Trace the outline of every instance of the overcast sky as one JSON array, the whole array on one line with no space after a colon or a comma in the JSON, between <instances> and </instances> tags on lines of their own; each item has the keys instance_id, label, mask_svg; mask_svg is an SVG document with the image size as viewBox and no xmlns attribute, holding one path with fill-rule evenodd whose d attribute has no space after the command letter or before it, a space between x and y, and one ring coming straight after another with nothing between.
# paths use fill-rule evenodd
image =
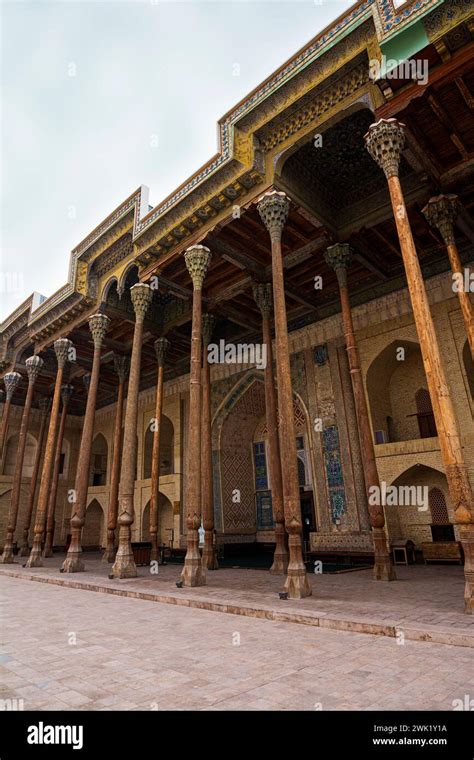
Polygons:
<instances>
[{"instance_id":1,"label":"overcast sky","mask_svg":"<svg viewBox=\"0 0 474 760\"><path fill-rule=\"evenodd\" d=\"M216 152L216 120L352 3L341 0L243 0L239 1L173 0L96 1L0 0L2 16L1 105L2 194L1 215L0 321L15 309L33 290L49 296L67 281L70 250L141 183L150 187L150 203L155 206Z\"/></svg>"}]
</instances>

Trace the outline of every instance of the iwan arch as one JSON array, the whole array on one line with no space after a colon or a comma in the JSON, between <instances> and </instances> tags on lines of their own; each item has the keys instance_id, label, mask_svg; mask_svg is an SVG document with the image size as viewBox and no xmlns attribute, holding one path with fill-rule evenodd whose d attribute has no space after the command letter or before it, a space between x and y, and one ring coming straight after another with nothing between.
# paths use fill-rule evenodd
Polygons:
<instances>
[{"instance_id":1,"label":"iwan arch","mask_svg":"<svg viewBox=\"0 0 474 760\"><path fill-rule=\"evenodd\" d=\"M472 108L474 93L473 23L468 3L431 0L406 4L402 14L389 3L368 0L354 6L232 110L219 122L219 150L215 157L160 205L150 209L145 186L133 193L72 251L69 281L47 300L31 295L0 327L0 358L5 387L1 429L0 512L4 563L13 562L16 543L29 568L39 566L55 547L68 547L58 564L65 573L87 571L87 548L101 548L115 578L135 576L132 541L151 540L153 558L162 544L185 550L183 585L213 583L209 570L217 569L216 546L272 544L275 548L271 571L280 575L290 598L310 594L305 558L364 555L374 566L375 580L397 582L389 548L394 541L412 540L420 552L427 543L455 546L464 565L466 613L473 610L474 475L473 322L472 293L453 291L451 274L473 266L474 138ZM399 507L392 511L368 503L367 489L379 483L428 486L430 510ZM269 354L265 369L204 361L210 341L237 344L264 342ZM426 85L391 75L375 81L369 77L370 61L383 58L428 60L430 72ZM204 529L204 547L198 546L201 523Z\"/></svg>"}]
</instances>

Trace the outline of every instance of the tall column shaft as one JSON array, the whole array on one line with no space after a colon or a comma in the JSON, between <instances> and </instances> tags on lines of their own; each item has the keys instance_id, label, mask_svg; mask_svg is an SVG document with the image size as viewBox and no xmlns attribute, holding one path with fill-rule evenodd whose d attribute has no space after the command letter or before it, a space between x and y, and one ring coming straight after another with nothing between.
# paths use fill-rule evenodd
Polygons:
<instances>
[{"instance_id":1,"label":"tall column shaft","mask_svg":"<svg viewBox=\"0 0 474 760\"><path fill-rule=\"evenodd\" d=\"M350 246L346 244L336 244L328 248L326 254L326 262L336 271L339 287L344 333L356 413L358 433L361 450L364 478L367 493L369 517L372 528L374 547L374 579L390 581L395 579L395 572L391 562L390 553L384 528L385 522L383 506L381 502L374 504L373 499L369 498L374 488L381 495L380 484L366 398L363 383L359 355L355 337L347 280L347 267L350 263L352 256Z\"/></svg>"},{"instance_id":2,"label":"tall column shaft","mask_svg":"<svg viewBox=\"0 0 474 760\"><path fill-rule=\"evenodd\" d=\"M263 196L258 205L260 215L270 234L271 240L273 291L276 344L276 356L278 387L278 406L280 418L279 436L282 472L285 524L289 539L289 561L285 588L290 598L302 598L312 594L307 576L302 553L302 526L297 467L297 459L289 349L281 242L281 233L288 214L289 202L284 193L272 192Z\"/></svg>"},{"instance_id":3,"label":"tall column shaft","mask_svg":"<svg viewBox=\"0 0 474 760\"><path fill-rule=\"evenodd\" d=\"M423 212L429 224L438 229L446 246L448 256L453 274L458 275L461 284L456 288L470 348L471 354L474 360L474 310L469 292L464 288L464 273L456 243L454 229L454 224L459 213L460 205L456 195L440 195L430 199L424 208Z\"/></svg>"},{"instance_id":4,"label":"tall column shaft","mask_svg":"<svg viewBox=\"0 0 474 760\"><path fill-rule=\"evenodd\" d=\"M43 360L37 356L33 356L26 360L27 371L29 378L27 393L20 428L17 453L12 488L11 500L8 519L6 538L3 554L0 558L0 562L4 564L10 564L14 563L13 547L14 535L16 529L21 493L21 485L25 451L29 420L33 397L34 387L35 382L43 364Z\"/></svg>"},{"instance_id":5,"label":"tall column shaft","mask_svg":"<svg viewBox=\"0 0 474 760\"><path fill-rule=\"evenodd\" d=\"M57 438L52 479L46 521L46 536L43 557L47 558L53 556L53 546L55 526L55 513L60 471L62 448L64 436L69 398L72 394L72 386L62 386L62 401L63 403Z\"/></svg>"},{"instance_id":6,"label":"tall column shaft","mask_svg":"<svg viewBox=\"0 0 474 760\"><path fill-rule=\"evenodd\" d=\"M381 121L370 127L366 137L368 150L386 174L394 216L402 254L416 327L436 424L441 452L456 520L460 527L460 534L465 556L465 612L474 613L474 549L473 496L462 452L460 436L449 389L447 383L420 265L416 251L398 174L399 161L404 142L403 126L395 120Z\"/></svg>"},{"instance_id":7,"label":"tall column shaft","mask_svg":"<svg viewBox=\"0 0 474 760\"><path fill-rule=\"evenodd\" d=\"M155 425L153 438L151 480L150 519L150 534L152 547L150 556L152 561L158 561L159 557L158 552L159 494L160 462L160 443L162 424L163 388L165 355L168 347L168 341L164 338L159 338L155 343L155 351L158 363L156 392L155 415Z\"/></svg>"},{"instance_id":8,"label":"tall column shaft","mask_svg":"<svg viewBox=\"0 0 474 760\"><path fill-rule=\"evenodd\" d=\"M214 504L213 481L212 446L211 392L210 368L207 350L215 323L215 318L210 314L204 314L202 320L203 355L202 384L202 420L201 479L201 495L204 535L204 545L202 555L202 563L204 570L213 570L218 569L218 563L214 538Z\"/></svg>"},{"instance_id":9,"label":"tall column shaft","mask_svg":"<svg viewBox=\"0 0 474 760\"><path fill-rule=\"evenodd\" d=\"M40 427L38 435L38 439L30 486L29 500L24 523L22 541L19 554L22 557L27 557L29 553L29 534L35 501L38 477L45 439L46 423L49 410L51 404L50 399L40 399L41 416Z\"/></svg>"},{"instance_id":10,"label":"tall column shaft","mask_svg":"<svg viewBox=\"0 0 474 760\"><path fill-rule=\"evenodd\" d=\"M78 459L75 483L75 498L72 506L71 523L71 540L66 558L62 566L62 572L74 573L84 571L85 567L81 557L82 553L81 541L86 512L90 473L90 463L94 426L94 421L100 370L100 361L101 349L104 336L110 322L109 318L100 313L92 316L89 321L90 328L94 342L94 349L91 374Z\"/></svg>"},{"instance_id":11,"label":"tall column shaft","mask_svg":"<svg viewBox=\"0 0 474 760\"><path fill-rule=\"evenodd\" d=\"M113 457L111 471L111 475L110 492L108 510L107 531L107 545L103 557L103 562L113 563L115 555L115 532L117 524L118 502L121 461L121 446L125 382L128 369L128 357L115 356L114 361L119 378L117 405L114 427L113 448Z\"/></svg>"},{"instance_id":12,"label":"tall column shaft","mask_svg":"<svg viewBox=\"0 0 474 760\"><path fill-rule=\"evenodd\" d=\"M45 525L48 505L49 493L55 449L55 442L58 424L61 389L65 364L68 358L68 353L72 346L72 342L66 338L55 341L54 346L58 364L49 425L37 506L35 520L33 545L30 554L26 563L26 567L39 567L43 566L42 557L42 541Z\"/></svg>"},{"instance_id":13,"label":"tall column shaft","mask_svg":"<svg viewBox=\"0 0 474 760\"><path fill-rule=\"evenodd\" d=\"M138 412L138 403L143 332L143 323L152 295L150 286L144 283L138 283L132 287L130 291L136 317L131 358L125 417L123 449L119 493L119 543L111 575L119 578L136 577L137 573L131 545L131 529L134 519L134 495L137 446L136 436Z\"/></svg>"},{"instance_id":14,"label":"tall column shaft","mask_svg":"<svg viewBox=\"0 0 474 760\"><path fill-rule=\"evenodd\" d=\"M193 281L193 298L192 321L190 376L189 422L188 433L188 469L186 481L187 549L181 580L185 586L197 586L205 584L205 574L203 570L199 548L199 536L198 532L201 522L201 389L202 335L202 285L210 260L210 251L203 246L195 245L185 252L186 265Z\"/></svg>"},{"instance_id":15,"label":"tall column shaft","mask_svg":"<svg viewBox=\"0 0 474 760\"><path fill-rule=\"evenodd\" d=\"M260 309L262 317L262 331L263 341L266 347L266 365L264 371L265 405L268 436L269 459L268 463L271 487L273 520L275 525L275 549L272 566L269 571L273 574L282 574L286 575L288 567L288 558L287 535L285 529L285 524L280 449L278 434L278 420L274 374L273 369L273 353L270 322L270 315L272 303L270 283L261 284L254 286L254 297Z\"/></svg>"}]
</instances>

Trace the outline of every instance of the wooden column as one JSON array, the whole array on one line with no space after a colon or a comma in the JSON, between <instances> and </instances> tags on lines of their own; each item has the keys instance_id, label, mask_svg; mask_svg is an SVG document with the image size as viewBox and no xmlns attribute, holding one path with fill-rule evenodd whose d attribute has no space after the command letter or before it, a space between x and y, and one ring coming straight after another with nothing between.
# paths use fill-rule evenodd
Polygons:
<instances>
[{"instance_id":1,"label":"wooden column","mask_svg":"<svg viewBox=\"0 0 474 760\"><path fill-rule=\"evenodd\" d=\"M136 577L137 573L131 545L131 529L134 519L134 498L137 445L136 437L138 413L138 403L144 318L152 299L152 292L150 286L145 283L138 283L130 288L131 298L135 313L135 325L131 358L127 399L126 404L123 447L119 493L119 543L111 574L115 577L121 578Z\"/></svg>"},{"instance_id":2,"label":"wooden column","mask_svg":"<svg viewBox=\"0 0 474 760\"><path fill-rule=\"evenodd\" d=\"M5 374L3 378L5 386L6 394L2 417L0 432L0 458L3 454L3 449L6 438L10 410L12 397L21 378L21 375L17 372L10 372Z\"/></svg>"},{"instance_id":3,"label":"wooden column","mask_svg":"<svg viewBox=\"0 0 474 760\"><path fill-rule=\"evenodd\" d=\"M474 547L473 496L463 455L458 427L440 353L436 334L420 266L417 255L398 174L400 158L404 145L404 126L395 119L382 120L370 126L365 138L368 151L386 175L404 264L414 317L436 424L441 452L445 468L448 485L465 557L465 612L472 614L474 609Z\"/></svg>"},{"instance_id":4,"label":"wooden column","mask_svg":"<svg viewBox=\"0 0 474 760\"><path fill-rule=\"evenodd\" d=\"M43 450L43 444L45 439L46 423L48 414L51 408L51 399L47 398L41 398L38 405L41 411L41 415L39 432L34 464L30 484L29 500L24 523L22 541L20 549L19 556L26 557L29 555L29 534L35 501L38 477Z\"/></svg>"},{"instance_id":5,"label":"wooden column","mask_svg":"<svg viewBox=\"0 0 474 760\"><path fill-rule=\"evenodd\" d=\"M52 479L47 513L46 526L46 536L43 557L47 558L53 556L53 546L55 526L55 513L61 461L62 447L66 421L68 404L74 390L73 386L65 384L61 387L62 410L57 438Z\"/></svg>"},{"instance_id":6,"label":"wooden column","mask_svg":"<svg viewBox=\"0 0 474 760\"><path fill-rule=\"evenodd\" d=\"M289 349L281 242L282 231L289 212L289 201L285 193L273 191L265 194L259 201L258 210L271 238L272 270L276 346L276 355L278 390L278 407L280 418L279 434L283 487L285 523L286 530L289 535L289 561L285 586L289 598L301 598L309 596L312 592L307 576L302 553L302 525L297 466L297 459Z\"/></svg>"},{"instance_id":7,"label":"wooden column","mask_svg":"<svg viewBox=\"0 0 474 760\"><path fill-rule=\"evenodd\" d=\"M155 413L155 423L153 441L151 475L150 523L150 534L152 546L150 557L151 561L158 561L159 557L158 550L158 526L160 459L160 439L162 426L161 425L163 398L163 390L164 368L166 354L169 347L169 341L164 337L160 337L155 341L154 345L158 368L157 375Z\"/></svg>"},{"instance_id":8,"label":"wooden column","mask_svg":"<svg viewBox=\"0 0 474 760\"><path fill-rule=\"evenodd\" d=\"M64 368L73 344L70 340L62 338L55 341L54 345L58 366L56 378L46 445L35 519L33 545L25 567L43 567L42 556L42 540L45 527L51 478L53 466L55 442L58 424L60 397Z\"/></svg>"},{"instance_id":9,"label":"wooden column","mask_svg":"<svg viewBox=\"0 0 474 760\"><path fill-rule=\"evenodd\" d=\"M459 275L462 282L464 281L464 273L456 243L454 231L454 226L459 210L459 202L456 195L440 195L430 199L428 203L423 210L424 215L431 226L438 228L446 247L453 274ZM464 321L472 358L474 359L474 310L469 292L462 287L457 289L460 306Z\"/></svg>"},{"instance_id":10,"label":"wooden column","mask_svg":"<svg viewBox=\"0 0 474 760\"><path fill-rule=\"evenodd\" d=\"M288 553L283 502L283 489L281 467L280 450L278 436L278 419L273 364L273 355L270 322L270 316L272 308L272 288L271 283L259 283L253 287L254 298L261 312L263 341L266 346L266 365L264 370L265 404L269 451L269 470L272 500L272 510L275 527L275 540L276 544L272 566L269 571L274 574L286 574L288 567Z\"/></svg>"},{"instance_id":11,"label":"wooden column","mask_svg":"<svg viewBox=\"0 0 474 760\"><path fill-rule=\"evenodd\" d=\"M390 553L384 528L385 522L383 503L372 504L373 499L369 498L375 487L380 494L380 483L376 463L375 452L361 370L359 355L355 337L347 281L347 271L352 259L352 250L348 244L337 244L327 248L325 256L326 263L336 271L340 294L344 334L353 391L365 483L367 494L367 505L372 532L374 547L374 579L388 581L395 580L395 572L391 562Z\"/></svg>"},{"instance_id":12,"label":"wooden column","mask_svg":"<svg viewBox=\"0 0 474 760\"><path fill-rule=\"evenodd\" d=\"M15 562L13 552L14 533L16 529L21 493L21 485L25 451L29 420L33 397L34 385L44 363L42 359L38 356L32 356L25 361L28 378L28 387L21 421L13 481L11 499L8 518L6 538L3 553L0 559L0 563L7 564L12 564Z\"/></svg>"},{"instance_id":13,"label":"wooden column","mask_svg":"<svg viewBox=\"0 0 474 760\"><path fill-rule=\"evenodd\" d=\"M105 314L97 313L89 318L89 326L94 344L93 360L84 419L76 473L74 498L71 515L71 540L66 558L60 571L70 573L85 571L85 566L81 558L82 550L81 542L87 504L87 497L90 475L90 462L93 436L97 394L99 381L101 348L110 320Z\"/></svg>"},{"instance_id":14,"label":"wooden column","mask_svg":"<svg viewBox=\"0 0 474 760\"><path fill-rule=\"evenodd\" d=\"M181 577L184 586L194 586L205 585L205 574L203 570L199 548L199 537L198 530L201 524L201 366L202 326L201 322L202 306L202 285L210 262L211 254L209 249L201 245L196 245L187 249L184 255L187 268L193 283L192 333L191 340L190 390L188 440L188 470L186 478L187 544L187 549L184 566Z\"/></svg>"},{"instance_id":15,"label":"wooden column","mask_svg":"<svg viewBox=\"0 0 474 760\"><path fill-rule=\"evenodd\" d=\"M203 360L202 381L202 434L201 467L202 476L201 481L201 497L204 533L204 545L202 555L202 565L204 570L218 570L218 563L214 538L214 503L213 480L212 443L212 421L211 398L210 366L208 360L208 348L215 325L215 317L210 314L203 314L202 322Z\"/></svg>"},{"instance_id":16,"label":"wooden column","mask_svg":"<svg viewBox=\"0 0 474 760\"><path fill-rule=\"evenodd\" d=\"M117 522L119 485L120 479L121 457L121 449L124 391L126 378L128 374L129 366L129 357L126 356L114 355L114 367L119 379L118 390L117 405L114 428L113 449L113 457L111 471L111 479L108 509L107 534L107 544L103 557L103 561L109 563L113 563L115 556L115 533Z\"/></svg>"}]
</instances>

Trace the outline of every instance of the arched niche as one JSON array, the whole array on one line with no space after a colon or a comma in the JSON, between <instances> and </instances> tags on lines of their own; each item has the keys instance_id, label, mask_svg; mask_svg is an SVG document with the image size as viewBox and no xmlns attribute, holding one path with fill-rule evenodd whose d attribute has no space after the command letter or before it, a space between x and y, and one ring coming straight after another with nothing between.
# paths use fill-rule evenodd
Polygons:
<instances>
[{"instance_id":1,"label":"arched niche","mask_svg":"<svg viewBox=\"0 0 474 760\"><path fill-rule=\"evenodd\" d=\"M88 506L86 511L85 520L82 537L82 544L84 548L93 549L99 549L103 546L104 513L101 505L97 499L93 499Z\"/></svg>"},{"instance_id":2,"label":"arched niche","mask_svg":"<svg viewBox=\"0 0 474 760\"><path fill-rule=\"evenodd\" d=\"M92 445L89 484L91 486L102 486L106 484L107 480L108 452L108 444L103 434L99 433L94 439Z\"/></svg>"},{"instance_id":3,"label":"arched niche","mask_svg":"<svg viewBox=\"0 0 474 760\"><path fill-rule=\"evenodd\" d=\"M173 510L171 502L163 493L159 492L158 511L158 542L162 545L171 546L173 538ZM142 541L150 541L150 501L148 501L143 511L142 520Z\"/></svg>"},{"instance_id":4,"label":"arched niche","mask_svg":"<svg viewBox=\"0 0 474 760\"><path fill-rule=\"evenodd\" d=\"M8 439L5 450L3 469L3 475L9 476L13 476L15 471L19 440L19 434L16 433ZM22 477L31 477L33 470L37 446L37 440L32 434L27 433L22 473Z\"/></svg>"},{"instance_id":5,"label":"arched niche","mask_svg":"<svg viewBox=\"0 0 474 760\"><path fill-rule=\"evenodd\" d=\"M162 414L160 425L160 467L159 472L160 476L174 473L174 428L172 422L167 416ZM154 432L149 424L146 429L144 443L144 451L143 474L144 479L151 478L152 462L152 456Z\"/></svg>"}]
</instances>

